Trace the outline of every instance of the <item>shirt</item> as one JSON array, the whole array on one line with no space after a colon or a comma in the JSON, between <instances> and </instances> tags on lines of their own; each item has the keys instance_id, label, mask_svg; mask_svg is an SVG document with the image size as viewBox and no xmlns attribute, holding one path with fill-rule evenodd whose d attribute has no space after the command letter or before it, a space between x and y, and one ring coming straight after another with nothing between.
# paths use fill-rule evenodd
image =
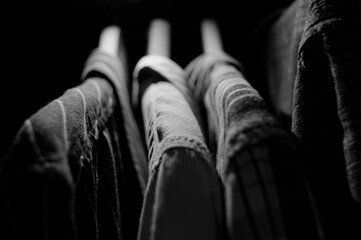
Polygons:
<instances>
[{"instance_id":1,"label":"shirt","mask_svg":"<svg viewBox=\"0 0 361 240\"><path fill-rule=\"evenodd\" d=\"M5 159L1 167L1 182L6 190L6 196L9 209L9 220L14 228L13 239L119 239L135 237L142 198L141 178L139 166L147 161L142 147L137 129L130 110L130 104L120 61L100 50L95 50L89 57L85 66L82 84L66 91L62 96L46 105L25 121Z\"/></svg>"},{"instance_id":2,"label":"shirt","mask_svg":"<svg viewBox=\"0 0 361 240\"><path fill-rule=\"evenodd\" d=\"M310 186L322 227L324 231L323 235L328 239L350 239L361 234L358 226L361 222L360 205L361 193L360 150L361 98L357 91L360 87L359 77L361 72L361 39L359 14L361 10L360 1L318 0L297 0L287 8L279 12L278 17L273 17L265 26L257 45L261 52L257 57L266 60L254 66L265 73L262 79L268 83L267 91L270 96L270 101L278 114L288 116L291 121L290 127L300 143L302 155L301 167Z\"/></svg>"},{"instance_id":3,"label":"shirt","mask_svg":"<svg viewBox=\"0 0 361 240\"><path fill-rule=\"evenodd\" d=\"M138 239L224 239L223 223L224 225L222 199L220 182L215 170L210 161L210 156L199 124L195 116L199 114L197 106L187 86L183 70L175 63L169 59L159 56L144 56L137 64L134 72L135 80L135 99L139 99L138 106L142 113L148 150L149 168L149 179L141 217Z\"/></svg>"},{"instance_id":4,"label":"shirt","mask_svg":"<svg viewBox=\"0 0 361 240\"><path fill-rule=\"evenodd\" d=\"M215 164L225 186L225 194L227 226L231 239L272 239L314 237L316 234L315 221L312 209L311 201L308 196L307 185L304 181L298 167L298 153L296 144L289 133L284 130L269 111L267 105L259 94L247 81L242 73L242 67L236 60L221 51L217 53L206 53L200 56L190 63L186 70L189 77L188 83L200 105L204 110L206 116L203 120L208 128L209 141L213 146L212 151L215 155Z\"/></svg>"}]
</instances>

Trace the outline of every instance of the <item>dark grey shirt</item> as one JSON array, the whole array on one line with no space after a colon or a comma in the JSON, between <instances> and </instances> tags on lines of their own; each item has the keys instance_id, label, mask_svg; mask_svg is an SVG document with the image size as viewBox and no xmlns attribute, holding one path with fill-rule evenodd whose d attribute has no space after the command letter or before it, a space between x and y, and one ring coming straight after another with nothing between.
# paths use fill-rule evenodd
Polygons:
<instances>
[{"instance_id":1,"label":"dark grey shirt","mask_svg":"<svg viewBox=\"0 0 361 240\"><path fill-rule=\"evenodd\" d=\"M13 239L124 239L135 238L142 200L145 181L147 177L146 156L140 140L140 136L130 109L130 104L120 60L96 49L89 58L85 66L82 84L66 91L62 96L46 105L24 122L1 167L1 183L4 187L9 210L8 220L13 227ZM142 163L145 168L141 171Z\"/></svg>"},{"instance_id":2,"label":"dark grey shirt","mask_svg":"<svg viewBox=\"0 0 361 240\"><path fill-rule=\"evenodd\" d=\"M360 209L361 197L361 96L358 90L361 86L359 79L361 74L361 23L360 18L361 2L357 0L344 1L340 0L297 0L265 26L263 33L255 47L262 50L258 58L264 60L263 64L254 65L256 69L266 74L259 81L267 82L267 91L274 109L280 115L285 115L292 120L292 131L299 140L303 156L301 164L304 173L309 183L326 239L353 239L353 236L360 236L361 214Z\"/></svg>"},{"instance_id":3,"label":"dark grey shirt","mask_svg":"<svg viewBox=\"0 0 361 240\"><path fill-rule=\"evenodd\" d=\"M284 130L269 111L263 99L258 93L247 81L242 73L240 64L234 59L222 52L204 54L195 59L186 69L189 77L189 85L204 112L209 140L212 146L212 152L215 156L215 164L225 186L225 193L227 226L231 239L280 239L294 236L311 238L317 233L310 200L308 198L306 186L297 166L297 147L289 134Z\"/></svg>"}]
</instances>

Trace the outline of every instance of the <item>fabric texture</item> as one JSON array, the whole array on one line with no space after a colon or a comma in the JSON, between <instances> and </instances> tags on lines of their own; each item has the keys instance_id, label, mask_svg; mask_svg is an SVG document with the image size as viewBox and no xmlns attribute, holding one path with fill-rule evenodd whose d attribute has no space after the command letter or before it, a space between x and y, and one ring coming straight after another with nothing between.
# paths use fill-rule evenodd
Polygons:
<instances>
[{"instance_id":1,"label":"fabric texture","mask_svg":"<svg viewBox=\"0 0 361 240\"><path fill-rule=\"evenodd\" d=\"M257 47L263 51L259 58L267 61L257 66L267 70L263 80L267 80L271 102L276 112L288 116L292 122L290 127L299 140L302 153L302 169L309 182L326 239L351 239L361 234L359 226L361 222L360 206L361 200L361 147L360 143L361 115L361 96L358 92L361 86L359 79L361 74L361 23L360 18L361 2L356 0L345 1L337 0L297 0L269 23L265 29Z\"/></svg>"},{"instance_id":2,"label":"fabric texture","mask_svg":"<svg viewBox=\"0 0 361 240\"><path fill-rule=\"evenodd\" d=\"M146 163L146 156L140 141L140 136L135 127L130 110L130 103L120 62L117 58L108 55L100 50L95 50L88 59L84 71L82 84L66 91L63 95L45 106L25 121L5 159L1 167L1 180L11 218L8 219L14 228L12 239L121 239L135 238L142 200L142 181L148 177L140 175L139 166ZM132 161L138 164L137 172Z\"/></svg>"},{"instance_id":3,"label":"fabric texture","mask_svg":"<svg viewBox=\"0 0 361 240\"><path fill-rule=\"evenodd\" d=\"M261 56L258 64L255 64L251 74L256 75L258 79L255 82L255 86L270 103L270 107L273 108L277 115L290 118L292 114L292 105L294 81L296 75L298 58L297 57L299 46L307 17L305 13L307 11L308 1L294 1L287 9L280 9L268 15L258 27L254 37L254 47L257 57ZM261 67L262 71L258 68ZM288 79L283 81L282 79Z\"/></svg>"},{"instance_id":4,"label":"fabric texture","mask_svg":"<svg viewBox=\"0 0 361 240\"><path fill-rule=\"evenodd\" d=\"M308 196L307 187L299 171L297 164L297 148L293 139L278 123L270 113L264 101L258 93L247 81L241 72L241 66L237 61L223 52L216 53L205 53L197 58L186 68L189 78L189 85L199 105L203 108L208 134L212 152L215 156L215 164L225 186L225 193L227 226L231 239L302 239L306 237L310 239L317 239L317 229L311 202Z\"/></svg>"},{"instance_id":5,"label":"fabric texture","mask_svg":"<svg viewBox=\"0 0 361 240\"><path fill-rule=\"evenodd\" d=\"M183 70L175 63L165 57L157 56L145 56L137 63L134 74L135 86L134 99L142 113L148 150L149 168L149 180L141 216L138 239L224 239L223 214L221 187L218 175L211 163L210 156L204 140L203 134L195 116L200 114L187 86Z\"/></svg>"}]
</instances>

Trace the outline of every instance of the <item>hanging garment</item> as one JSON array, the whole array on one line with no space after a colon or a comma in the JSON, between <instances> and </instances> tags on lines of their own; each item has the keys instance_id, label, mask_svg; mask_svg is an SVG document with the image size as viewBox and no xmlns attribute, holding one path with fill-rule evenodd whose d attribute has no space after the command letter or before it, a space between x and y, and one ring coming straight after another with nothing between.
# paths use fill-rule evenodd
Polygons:
<instances>
[{"instance_id":1,"label":"hanging garment","mask_svg":"<svg viewBox=\"0 0 361 240\"><path fill-rule=\"evenodd\" d=\"M297 167L297 151L296 146L289 134L285 132L269 112L263 100L258 93L245 79L240 70L240 64L235 60L223 52L203 54L190 63L186 70L189 77L189 84L198 102L203 109L210 143L212 147L212 152L216 153L215 164L225 186L225 194L227 226L231 239L317 239L317 230L310 200L307 192L306 185Z\"/></svg>"},{"instance_id":2,"label":"hanging garment","mask_svg":"<svg viewBox=\"0 0 361 240\"><path fill-rule=\"evenodd\" d=\"M361 196L361 97L359 93L361 70L361 23L360 18L361 2L357 0L346 1L336 0L297 0L285 10L268 22L265 26L257 44L257 48L261 49L259 59L264 59L263 68L258 65L259 69L266 69L266 74L263 79L267 82L271 103L277 112L289 117L292 122L292 131L299 139L303 155L302 164L303 171L309 181L326 239L354 239L354 236L361 236L361 212L360 208Z\"/></svg>"},{"instance_id":3,"label":"hanging garment","mask_svg":"<svg viewBox=\"0 0 361 240\"><path fill-rule=\"evenodd\" d=\"M134 74L135 78L134 99L142 113L148 150L149 168L149 180L141 216L138 240L187 239L224 239L223 232L223 220L221 185L215 169L211 164L208 150L204 142L204 138L195 116L199 114L193 99L187 86L183 70L175 63L166 57L149 55L140 59L135 68Z\"/></svg>"},{"instance_id":4,"label":"hanging garment","mask_svg":"<svg viewBox=\"0 0 361 240\"><path fill-rule=\"evenodd\" d=\"M88 59L84 71L82 84L65 92L61 97L49 103L25 121L5 159L1 167L1 180L5 189L9 211L9 219L14 229L14 239L135 239L137 232L137 225L142 203L142 184L147 177L147 172L141 171L142 163L147 171L146 158L130 108L130 103L121 65L118 59L99 50L95 50Z\"/></svg>"}]
</instances>

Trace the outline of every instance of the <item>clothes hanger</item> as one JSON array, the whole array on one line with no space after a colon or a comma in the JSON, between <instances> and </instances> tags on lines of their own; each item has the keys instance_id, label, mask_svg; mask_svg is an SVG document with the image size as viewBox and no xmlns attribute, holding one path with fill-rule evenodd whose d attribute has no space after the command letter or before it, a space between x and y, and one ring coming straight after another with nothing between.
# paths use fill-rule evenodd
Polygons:
<instances>
[{"instance_id":1,"label":"clothes hanger","mask_svg":"<svg viewBox=\"0 0 361 240\"><path fill-rule=\"evenodd\" d=\"M135 65L134 73L137 73L143 66L146 62L150 61L154 63L154 61L159 61L159 58L155 57L156 56L170 58L170 24L168 21L162 18L155 18L150 21L148 33L148 41L146 51L146 56L155 56L150 58L146 58L147 60L139 62ZM144 83L140 86L138 81L133 81L132 97L132 101L134 106L138 106L141 102L141 96L143 96L144 92L151 83L152 82ZM137 80L137 77L132 78Z\"/></svg>"},{"instance_id":2,"label":"clothes hanger","mask_svg":"<svg viewBox=\"0 0 361 240\"><path fill-rule=\"evenodd\" d=\"M201 20L201 33L202 39L203 51L206 53L215 52L219 52L223 51L223 45L219 29L217 22L214 19L208 18Z\"/></svg>"},{"instance_id":3,"label":"clothes hanger","mask_svg":"<svg viewBox=\"0 0 361 240\"><path fill-rule=\"evenodd\" d=\"M169 58L170 56L170 33L171 29L170 24L167 20L158 18L151 20L150 24L148 36L147 54L150 55L157 55L164 56Z\"/></svg>"},{"instance_id":4,"label":"clothes hanger","mask_svg":"<svg viewBox=\"0 0 361 240\"><path fill-rule=\"evenodd\" d=\"M121 31L119 27L117 26L106 26L102 31L100 35L98 48L114 56L118 56L119 49L120 45L120 37Z\"/></svg>"},{"instance_id":5,"label":"clothes hanger","mask_svg":"<svg viewBox=\"0 0 361 240\"><path fill-rule=\"evenodd\" d=\"M224 6L223 2L218 1L214 0L201 0L202 6L202 13L203 17L200 24L201 30L201 35L203 50L204 53L219 52L224 52L223 44L218 23L217 23L216 19L219 19L220 15L220 12Z\"/></svg>"},{"instance_id":6,"label":"clothes hanger","mask_svg":"<svg viewBox=\"0 0 361 240\"><path fill-rule=\"evenodd\" d=\"M100 34L98 48L109 54L113 56L117 56L120 60L122 64L123 72L126 80L127 78L128 80L128 73L127 54L121 29L119 26L115 25L111 25L106 27L102 30ZM128 89L130 89L130 83L131 82L127 81Z\"/></svg>"}]
</instances>

